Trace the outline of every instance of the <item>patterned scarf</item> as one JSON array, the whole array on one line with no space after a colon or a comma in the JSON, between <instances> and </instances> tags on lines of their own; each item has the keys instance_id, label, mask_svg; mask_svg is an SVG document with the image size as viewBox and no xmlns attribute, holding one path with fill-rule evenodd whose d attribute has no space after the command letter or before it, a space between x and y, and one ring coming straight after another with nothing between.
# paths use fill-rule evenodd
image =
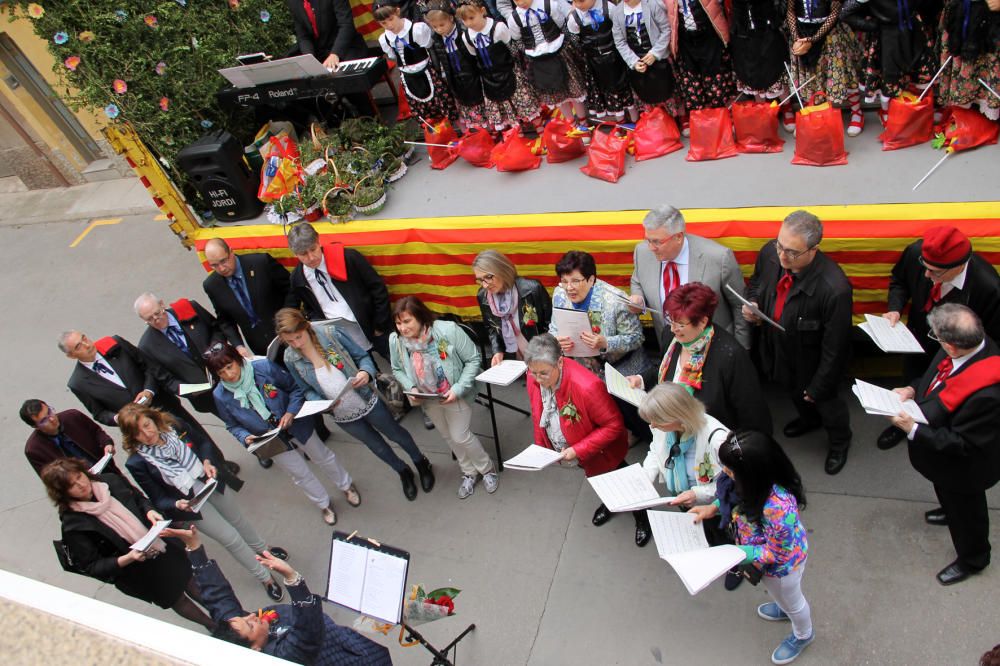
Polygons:
<instances>
[{"instance_id":1,"label":"patterned scarf","mask_svg":"<svg viewBox=\"0 0 1000 666\"><path fill-rule=\"evenodd\" d=\"M408 350L418 389L422 392L444 395L450 390L451 386L445 374L443 366L440 362L440 354L431 329L427 328L418 339L403 338L404 344Z\"/></svg>"},{"instance_id":2,"label":"patterned scarf","mask_svg":"<svg viewBox=\"0 0 1000 666\"><path fill-rule=\"evenodd\" d=\"M119 535L127 542L131 544L143 537L149 531L140 520L124 505L111 495L109 487L106 483L94 481L91 486L95 501L82 501L76 500L69 503L69 508L75 511L94 516L103 524ZM158 537L149 548L158 553L165 553L165 543Z\"/></svg>"},{"instance_id":3,"label":"patterned scarf","mask_svg":"<svg viewBox=\"0 0 1000 666\"><path fill-rule=\"evenodd\" d=\"M688 343L680 343L674 338L670 343L662 361L659 371L659 382L673 381L667 377L667 373L673 359L673 355L680 352L678 346L682 347L689 352L690 360L681 367L677 383L683 384L688 392L693 395L695 390L701 390L703 381L702 372L706 357L714 335L714 328L710 323L698 338Z\"/></svg>"},{"instance_id":4,"label":"patterned scarf","mask_svg":"<svg viewBox=\"0 0 1000 666\"><path fill-rule=\"evenodd\" d=\"M518 326L518 311L519 295L515 286L497 294L487 291L487 298L491 313L501 319L501 333L504 341L505 351L509 353L518 352L524 353L527 343Z\"/></svg>"},{"instance_id":5,"label":"patterned scarf","mask_svg":"<svg viewBox=\"0 0 1000 666\"><path fill-rule=\"evenodd\" d=\"M549 389L539 386L541 395L543 410L538 424L545 430L554 449L560 452L569 444L562 431L556 398L556 394L561 383L562 378L561 374L553 389Z\"/></svg>"},{"instance_id":6,"label":"patterned scarf","mask_svg":"<svg viewBox=\"0 0 1000 666\"><path fill-rule=\"evenodd\" d=\"M263 420L268 421L272 415L265 402L263 396L256 385L252 362L244 361L242 365L240 379L234 383L222 381L223 386L232 393L242 408L252 408Z\"/></svg>"},{"instance_id":7,"label":"patterned scarf","mask_svg":"<svg viewBox=\"0 0 1000 666\"><path fill-rule=\"evenodd\" d=\"M192 450L182 441L174 430L169 430L161 433L161 443L156 445L142 445L137 448L137 452L160 472L166 482L178 489L182 493L187 495L198 480L203 474L203 469L198 459Z\"/></svg>"}]
</instances>

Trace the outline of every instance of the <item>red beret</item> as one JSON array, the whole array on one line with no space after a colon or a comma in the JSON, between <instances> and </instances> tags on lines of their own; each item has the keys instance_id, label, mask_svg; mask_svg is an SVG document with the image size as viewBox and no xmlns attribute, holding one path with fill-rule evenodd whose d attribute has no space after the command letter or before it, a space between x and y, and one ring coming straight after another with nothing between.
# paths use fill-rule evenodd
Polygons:
<instances>
[{"instance_id":1,"label":"red beret","mask_svg":"<svg viewBox=\"0 0 1000 666\"><path fill-rule=\"evenodd\" d=\"M963 264L970 258L972 251L971 243L967 237L955 227L947 226L929 228L923 236L922 255L924 262L941 268L952 268Z\"/></svg>"}]
</instances>

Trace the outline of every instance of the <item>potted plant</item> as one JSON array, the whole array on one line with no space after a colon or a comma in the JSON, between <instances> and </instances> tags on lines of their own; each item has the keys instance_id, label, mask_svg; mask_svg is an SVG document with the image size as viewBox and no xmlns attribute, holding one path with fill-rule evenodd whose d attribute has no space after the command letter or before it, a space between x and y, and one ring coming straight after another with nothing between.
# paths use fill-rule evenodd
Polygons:
<instances>
[{"instance_id":1,"label":"potted plant","mask_svg":"<svg viewBox=\"0 0 1000 666\"><path fill-rule=\"evenodd\" d=\"M310 223L323 217L322 197L329 189L335 185L333 174L325 170L308 177L300 188L299 199L303 210L302 214L304 219Z\"/></svg>"},{"instance_id":2,"label":"potted plant","mask_svg":"<svg viewBox=\"0 0 1000 666\"><path fill-rule=\"evenodd\" d=\"M354 211L350 192L347 188L335 186L330 188L324 195L322 199L322 204L324 213L331 222L338 223L344 223L350 220L353 216Z\"/></svg>"},{"instance_id":3,"label":"potted plant","mask_svg":"<svg viewBox=\"0 0 1000 666\"><path fill-rule=\"evenodd\" d=\"M387 195L383 178L369 175L359 181L352 192L351 200L354 208L357 213L365 215L374 215L383 209L387 200Z\"/></svg>"},{"instance_id":4,"label":"potted plant","mask_svg":"<svg viewBox=\"0 0 1000 666\"><path fill-rule=\"evenodd\" d=\"M271 204L268 213L268 217L269 221L275 224L289 224L298 221L302 216L300 212L300 204L298 198L293 195L285 194L278 200Z\"/></svg>"}]
</instances>

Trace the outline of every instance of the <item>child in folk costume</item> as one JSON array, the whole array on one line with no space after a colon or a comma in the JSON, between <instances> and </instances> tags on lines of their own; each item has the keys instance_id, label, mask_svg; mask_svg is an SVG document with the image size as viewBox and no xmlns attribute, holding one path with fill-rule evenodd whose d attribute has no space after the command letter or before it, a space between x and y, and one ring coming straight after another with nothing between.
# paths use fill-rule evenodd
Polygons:
<instances>
[{"instance_id":1,"label":"child in folk costume","mask_svg":"<svg viewBox=\"0 0 1000 666\"><path fill-rule=\"evenodd\" d=\"M623 121L627 110L631 122L637 121L637 111L627 77L627 67L615 47L610 10L614 3L607 0L573 0L573 8L569 13L566 23L566 31L578 36L584 57L583 68L586 81L587 103L596 120L610 119L616 122Z\"/></svg>"},{"instance_id":2,"label":"child in folk costume","mask_svg":"<svg viewBox=\"0 0 1000 666\"><path fill-rule=\"evenodd\" d=\"M431 49L432 56L443 74L447 85L455 100L460 120L467 127L487 127L483 112L484 93L475 56L466 49L462 41L463 30L455 20L454 11L449 0L431 0L424 17L426 22L433 30Z\"/></svg>"},{"instance_id":3,"label":"child in folk costume","mask_svg":"<svg viewBox=\"0 0 1000 666\"><path fill-rule=\"evenodd\" d=\"M498 131L522 121L530 122L539 115L540 103L523 72L517 65L510 46L511 36L506 24L488 17L486 9L479 0L466 0L456 9L456 15L464 24L466 29L461 38L468 52L475 56L484 94L483 111L484 119Z\"/></svg>"},{"instance_id":4,"label":"child in folk costume","mask_svg":"<svg viewBox=\"0 0 1000 666\"><path fill-rule=\"evenodd\" d=\"M611 11L615 46L629 69L629 82L637 98L647 105L666 104L674 94L674 78L670 63L667 59L670 45L670 28L666 11L660 0L623 0L620 4L612 6Z\"/></svg>"},{"instance_id":5,"label":"child in folk costume","mask_svg":"<svg viewBox=\"0 0 1000 666\"><path fill-rule=\"evenodd\" d=\"M954 57L938 79L938 101L942 106L953 105L969 108L973 104L977 104L981 113L991 120L997 120L1000 115L1000 100L978 83L980 78L995 91L1000 92L1000 1L992 0L947 0L940 21L941 65L949 55Z\"/></svg>"},{"instance_id":6,"label":"child in folk costume","mask_svg":"<svg viewBox=\"0 0 1000 666\"><path fill-rule=\"evenodd\" d=\"M841 0L786 0L786 23L790 39L792 85L801 85L815 75L813 80L800 89L799 96L806 101L814 91L823 91L831 103L837 106L849 105L851 116L847 131L848 136L858 136L864 127L859 86L858 67L860 59L860 46L848 27L839 21ZM785 128L791 132L794 127L794 114L786 110L784 117Z\"/></svg>"},{"instance_id":7,"label":"child in folk costume","mask_svg":"<svg viewBox=\"0 0 1000 666\"><path fill-rule=\"evenodd\" d=\"M785 80L786 76L785 65L789 57L787 45L781 30L783 19L772 0L733 0L730 21L730 51L738 91L759 101L784 97L786 90Z\"/></svg>"},{"instance_id":8,"label":"child in folk costume","mask_svg":"<svg viewBox=\"0 0 1000 666\"><path fill-rule=\"evenodd\" d=\"M551 107L559 106L565 118L576 118L578 122L586 124L587 112L583 103L586 98L584 76L580 68L581 57L574 45L566 41L562 32L568 13L569 5L563 0L514 0L515 7L506 22L513 38L522 42L527 60L528 78L541 102Z\"/></svg>"},{"instance_id":9,"label":"child in folk costume","mask_svg":"<svg viewBox=\"0 0 1000 666\"><path fill-rule=\"evenodd\" d=\"M400 69L402 82L408 103L415 114L424 119L438 119L449 118L457 121L458 114L451 94L431 58L428 49L432 41L432 29L424 22L415 23L401 17L400 7L386 0L376 0L372 14L385 31L379 38L379 44L387 56L396 62Z\"/></svg>"},{"instance_id":10,"label":"child in folk costume","mask_svg":"<svg viewBox=\"0 0 1000 666\"><path fill-rule=\"evenodd\" d=\"M683 98L686 111L727 106L735 95L735 81L728 49L729 27L721 0L666 0L666 6L671 29L671 50L678 75L679 93ZM682 120L682 129L688 130L688 122L686 118Z\"/></svg>"}]
</instances>

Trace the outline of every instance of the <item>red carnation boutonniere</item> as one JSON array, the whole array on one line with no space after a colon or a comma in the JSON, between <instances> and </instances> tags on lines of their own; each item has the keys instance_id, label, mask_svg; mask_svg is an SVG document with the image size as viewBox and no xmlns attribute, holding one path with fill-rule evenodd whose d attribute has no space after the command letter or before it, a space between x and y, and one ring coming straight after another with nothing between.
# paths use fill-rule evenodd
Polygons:
<instances>
[{"instance_id":1,"label":"red carnation boutonniere","mask_svg":"<svg viewBox=\"0 0 1000 666\"><path fill-rule=\"evenodd\" d=\"M532 327L537 325L537 313L534 307L527 303L524 308L523 322L525 326Z\"/></svg>"},{"instance_id":2,"label":"red carnation boutonniere","mask_svg":"<svg viewBox=\"0 0 1000 666\"><path fill-rule=\"evenodd\" d=\"M327 358L330 364L337 368L339 370L344 370L345 365L340 355L336 351L332 349L327 349Z\"/></svg>"},{"instance_id":3,"label":"red carnation boutonniere","mask_svg":"<svg viewBox=\"0 0 1000 666\"><path fill-rule=\"evenodd\" d=\"M269 383L265 383L262 387L262 390L265 395L270 398L275 398L279 395L277 389L274 385Z\"/></svg>"},{"instance_id":4,"label":"red carnation boutonniere","mask_svg":"<svg viewBox=\"0 0 1000 666\"><path fill-rule=\"evenodd\" d=\"M601 334L601 313L596 311L588 311L588 316L591 324L592 332L596 334Z\"/></svg>"},{"instance_id":5,"label":"red carnation boutonniere","mask_svg":"<svg viewBox=\"0 0 1000 666\"><path fill-rule=\"evenodd\" d=\"M280 617L278 613L272 609L265 610L261 609L258 609L258 618L267 623L272 624L277 621Z\"/></svg>"},{"instance_id":6,"label":"red carnation boutonniere","mask_svg":"<svg viewBox=\"0 0 1000 666\"><path fill-rule=\"evenodd\" d=\"M574 423L578 423L581 419L577 409L570 398L565 405L560 408L559 414L567 420Z\"/></svg>"},{"instance_id":7,"label":"red carnation boutonniere","mask_svg":"<svg viewBox=\"0 0 1000 666\"><path fill-rule=\"evenodd\" d=\"M448 345L446 341L443 340L438 342L437 347L438 352L440 359L445 360L447 356Z\"/></svg>"}]
</instances>

